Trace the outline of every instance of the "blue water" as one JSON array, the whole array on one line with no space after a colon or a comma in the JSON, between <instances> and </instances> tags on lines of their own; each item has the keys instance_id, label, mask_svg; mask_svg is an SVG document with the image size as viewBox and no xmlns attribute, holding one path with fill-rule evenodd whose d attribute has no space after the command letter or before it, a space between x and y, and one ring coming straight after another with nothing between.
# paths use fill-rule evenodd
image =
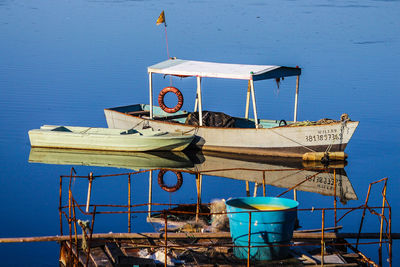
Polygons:
<instances>
[{"instance_id":1,"label":"blue water","mask_svg":"<svg viewBox=\"0 0 400 267\"><path fill-rule=\"evenodd\" d=\"M232 63L265 64L300 66L303 70L300 82L299 120L338 119L342 113L348 113L351 119L361 122L347 149L350 164L345 168L359 199L346 205L359 206L364 201L369 183L384 177L389 177L388 199L392 206L393 232L398 232L400 203L398 174L400 144L399 140L400 86L398 75L400 70L400 1L394 1L184 1L126 1L122 0L30 1L0 0L0 194L0 237L56 235L60 232L58 211L59 175L69 173L71 165L52 165L28 163L30 148L27 131L43 124L56 124L107 127L102 108L138 103L148 103L148 81L146 67L166 59L167 55L163 26L156 26L155 21L163 8L166 14L170 55L178 58ZM246 82L205 79L203 83L203 104L205 109L241 116L244 114ZM256 85L258 111L261 117L292 120L295 82L293 77L282 82L278 91L274 81L261 82ZM53 266L57 264L59 247L57 243L0 244L1 266ZM226 198L245 195L244 181L206 178L203 182L202 202L207 202L214 198ZM127 184L121 179L95 180L92 202L127 204ZM153 201L167 203L196 202L195 179L186 177L181 190L171 194L154 187ZM332 206L332 198L313 193L297 192L301 208ZM104 216L97 217L96 231L127 231L126 214L120 219ZM174 85L181 89L185 97L184 110L193 109L195 81L191 79L174 79ZM134 203L147 203L147 175L138 175L132 186ZM97 174L124 172L128 170L112 168L75 166L79 174L87 175L91 171ZM85 203L88 182L78 182L74 184L75 195ZM135 218L135 231L149 231L153 228L140 217ZM342 223L352 231L358 230L354 223L360 221L357 216ZM371 204L381 205L381 197L376 192L372 195ZM376 247L363 250L373 259L377 260ZM284 189L269 187L266 193L274 196ZM161 89L169 80L159 79L154 84ZM304 215L304 226L316 226ZM377 219L372 217L367 224L378 226ZM394 254L394 263L400 262L400 257ZM397 241L393 252L399 249ZM379 227L368 229L377 232Z\"/></svg>"}]
</instances>

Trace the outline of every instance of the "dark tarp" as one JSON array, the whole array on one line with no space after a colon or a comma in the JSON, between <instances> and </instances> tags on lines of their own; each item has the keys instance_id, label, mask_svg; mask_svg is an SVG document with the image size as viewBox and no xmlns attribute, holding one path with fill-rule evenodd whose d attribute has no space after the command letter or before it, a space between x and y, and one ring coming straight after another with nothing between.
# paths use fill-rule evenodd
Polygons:
<instances>
[{"instance_id":1,"label":"dark tarp","mask_svg":"<svg viewBox=\"0 0 400 267\"><path fill-rule=\"evenodd\" d=\"M230 128L234 128L235 126L235 122L234 118L224 113L220 112L203 111L202 113L203 119L203 126L219 127ZM198 112L194 112L189 114L185 122L185 124L199 126L199 117Z\"/></svg>"}]
</instances>

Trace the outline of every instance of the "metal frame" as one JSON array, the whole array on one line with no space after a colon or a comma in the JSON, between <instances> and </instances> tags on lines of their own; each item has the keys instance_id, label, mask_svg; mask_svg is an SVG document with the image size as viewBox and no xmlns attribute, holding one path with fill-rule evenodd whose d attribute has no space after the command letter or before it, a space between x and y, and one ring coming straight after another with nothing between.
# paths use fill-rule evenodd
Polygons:
<instances>
[{"instance_id":1,"label":"metal frame","mask_svg":"<svg viewBox=\"0 0 400 267\"><path fill-rule=\"evenodd\" d=\"M249 114L249 110L250 96L251 94L251 101L252 99L254 118L255 124L255 128L259 128L259 125L257 112L255 92L254 82L253 78L248 80L248 86L247 90L246 99L245 118L248 119ZM199 121L199 126L203 126L202 115L202 111L203 109L202 104L201 81L202 76L196 76L197 85L194 112L197 112L198 107ZM149 89L150 119L153 119L153 89L152 76L152 72L148 72L149 78ZM297 76L296 85L295 101L294 110L294 122L298 121L297 120L298 101L299 91L299 84L300 76Z\"/></svg>"}]
</instances>

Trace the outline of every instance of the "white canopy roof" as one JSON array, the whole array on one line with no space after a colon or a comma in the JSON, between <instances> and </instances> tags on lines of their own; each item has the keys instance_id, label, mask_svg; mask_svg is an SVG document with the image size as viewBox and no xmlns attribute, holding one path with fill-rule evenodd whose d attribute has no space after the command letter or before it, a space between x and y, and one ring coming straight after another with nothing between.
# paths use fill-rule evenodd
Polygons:
<instances>
[{"instance_id":1,"label":"white canopy roof","mask_svg":"<svg viewBox=\"0 0 400 267\"><path fill-rule=\"evenodd\" d=\"M169 75L184 76L193 76L217 78L240 79L248 80L252 79L255 80L260 80L293 76L297 76L301 74L301 69L297 67L296 68L271 65L253 65L235 64L219 63L196 61L176 59L170 59L148 67L148 73L157 73Z\"/></svg>"}]
</instances>

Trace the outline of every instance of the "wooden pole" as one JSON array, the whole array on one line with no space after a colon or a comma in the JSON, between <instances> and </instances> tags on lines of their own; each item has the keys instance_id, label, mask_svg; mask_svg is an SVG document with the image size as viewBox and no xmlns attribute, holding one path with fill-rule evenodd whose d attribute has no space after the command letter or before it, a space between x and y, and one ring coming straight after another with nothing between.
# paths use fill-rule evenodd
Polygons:
<instances>
[{"instance_id":1,"label":"wooden pole","mask_svg":"<svg viewBox=\"0 0 400 267\"><path fill-rule=\"evenodd\" d=\"M392 241L393 237L391 229L392 229L391 224L391 208L390 206L388 207L389 211L388 209L389 223L388 221L389 234L388 239L389 237L389 266L391 267L392 265Z\"/></svg>"},{"instance_id":2,"label":"wooden pole","mask_svg":"<svg viewBox=\"0 0 400 267\"><path fill-rule=\"evenodd\" d=\"M371 191L372 183L370 183L367 194L366 199L364 204L363 213L360 224L359 229L359 234L361 234L361 230L362 230L363 223L365 216L367 205L368 205L369 197ZM357 243L355 248L358 249L358 243L359 239L357 237Z\"/></svg>"},{"instance_id":3,"label":"wooden pole","mask_svg":"<svg viewBox=\"0 0 400 267\"><path fill-rule=\"evenodd\" d=\"M62 217L62 176L60 176L60 182L59 186L60 184L59 191L59 211L60 227L60 234L63 235L63 225L62 220L63 222Z\"/></svg>"},{"instance_id":4,"label":"wooden pole","mask_svg":"<svg viewBox=\"0 0 400 267\"><path fill-rule=\"evenodd\" d=\"M73 213L73 217L72 221L74 222L74 226L75 242L76 247L78 244L78 240L77 225L76 213L75 204L76 204L74 200L73 202L73 206L72 209Z\"/></svg>"},{"instance_id":5,"label":"wooden pole","mask_svg":"<svg viewBox=\"0 0 400 267\"><path fill-rule=\"evenodd\" d=\"M159 239L164 239L165 237L164 233L158 233L155 232L151 233L100 233L91 235L93 239L102 239L106 238L113 239L146 239L150 238ZM38 242L46 242L69 241L69 236L61 236L57 235L55 236L25 237L18 237L0 238L0 243L15 243ZM168 233L168 238L171 239L197 238L202 239L216 238L217 239L231 239L230 232L218 232L216 233ZM324 232L324 239L357 239L359 233L346 233ZM305 239L321 239L321 232L304 233L294 231L292 240ZM380 233L361 233L359 237L361 239L380 239ZM392 233L392 239L400 239L400 233ZM77 235L77 239L82 239L82 235ZM383 239L388 239L384 235Z\"/></svg>"},{"instance_id":6,"label":"wooden pole","mask_svg":"<svg viewBox=\"0 0 400 267\"><path fill-rule=\"evenodd\" d=\"M130 234L131 230L131 176L129 173L128 178L128 231Z\"/></svg>"},{"instance_id":7,"label":"wooden pole","mask_svg":"<svg viewBox=\"0 0 400 267\"><path fill-rule=\"evenodd\" d=\"M258 184L257 182L254 183L254 187L253 196L256 197L257 196Z\"/></svg>"},{"instance_id":8,"label":"wooden pole","mask_svg":"<svg viewBox=\"0 0 400 267\"><path fill-rule=\"evenodd\" d=\"M249 219L248 236L248 248L247 263L247 267L251 266L250 265L250 257L251 241L251 220L252 214L253 213L249 212Z\"/></svg>"},{"instance_id":9,"label":"wooden pole","mask_svg":"<svg viewBox=\"0 0 400 267\"><path fill-rule=\"evenodd\" d=\"M203 176L204 175L200 174L200 199L199 200L201 205L201 201L202 189L202 182Z\"/></svg>"},{"instance_id":10,"label":"wooden pole","mask_svg":"<svg viewBox=\"0 0 400 267\"><path fill-rule=\"evenodd\" d=\"M72 198L72 172L73 168L71 168L71 173L69 181L68 194L68 218L69 234L68 239L71 245L69 251L69 255L72 255L72 246L73 242L72 235Z\"/></svg>"},{"instance_id":11,"label":"wooden pole","mask_svg":"<svg viewBox=\"0 0 400 267\"><path fill-rule=\"evenodd\" d=\"M152 175L153 171L151 169L149 172L149 188L148 205L148 218L152 217L151 216L152 204Z\"/></svg>"},{"instance_id":12,"label":"wooden pole","mask_svg":"<svg viewBox=\"0 0 400 267\"><path fill-rule=\"evenodd\" d=\"M168 239L167 239L168 237L168 223L167 218L168 220L168 215L166 211L164 211L165 225L164 234L165 250L165 261L164 266L167 267L167 253L168 243L167 245Z\"/></svg>"},{"instance_id":13,"label":"wooden pole","mask_svg":"<svg viewBox=\"0 0 400 267\"><path fill-rule=\"evenodd\" d=\"M196 216L196 222L198 222L200 209L201 195L200 182L200 178L201 174L199 173L197 173L196 176L196 188L197 193Z\"/></svg>"},{"instance_id":14,"label":"wooden pole","mask_svg":"<svg viewBox=\"0 0 400 267\"><path fill-rule=\"evenodd\" d=\"M334 222L335 220L334 225L336 228L337 224L337 207L336 190L336 184L337 186L336 177L336 169L334 169Z\"/></svg>"},{"instance_id":15,"label":"wooden pole","mask_svg":"<svg viewBox=\"0 0 400 267\"><path fill-rule=\"evenodd\" d=\"M72 245L72 191L71 187L72 183L72 172L71 170L71 174L69 182L68 193L68 218L69 234L69 238ZM71 251L72 253L72 248Z\"/></svg>"},{"instance_id":16,"label":"wooden pole","mask_svg":"<svg viewBox=\"0 0 400 267\"><path fill-rule=\"evenodd\" d=\"M385 180L384 187L382 193L382 208L380 216L381 216L380 225L380 237L379 242L380 240L379 247L379 265L382 266L382 244L383 228L384 214L385 210L386 194L387 180Z\"/></svg>"},{"instance_id":17,"label":"wooden pole","mask_svg":"<svg viewBox=\"0 0 400 267\"><path fill-rule=\"evenodd\" d=\"M92 184L93 178L93 174L94 173L90 172L89 179L88 191L87 196L86 208L86 212L89 212L90 201L91 195Z\"/></svg>"},{"instance_id":18,"label":"wooden pole","mask_svg":"<svg viewBox=\"0 0 400 267\"><path fill-rule=\"evenodd\" d=\"M267 196L266 195L266 182L265 179L266 181L265 176L265 171L263 171L263 197Z\"/></svg>"},{"instance_id":19,"label":"wooden pole","mask_svg":"<svg viewBox=\"0 0 400 267\"><path fill-rule=\"evenodd\" d=\"M88 240L87 241L87 251L86 266L89 266L89 260L91 248L91 246L90 244L92 240L93 230L94 232L94 226L96 211L96 206L94 206L93 209L91 224L89 231L90 231ZM82 232L86 231L84 230L86 229L82 228ZM83 235L86 233L82 233Z\"/></svg>"}]
</instances>

